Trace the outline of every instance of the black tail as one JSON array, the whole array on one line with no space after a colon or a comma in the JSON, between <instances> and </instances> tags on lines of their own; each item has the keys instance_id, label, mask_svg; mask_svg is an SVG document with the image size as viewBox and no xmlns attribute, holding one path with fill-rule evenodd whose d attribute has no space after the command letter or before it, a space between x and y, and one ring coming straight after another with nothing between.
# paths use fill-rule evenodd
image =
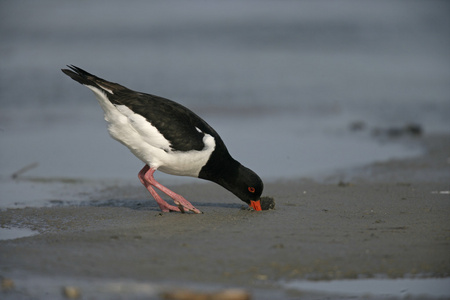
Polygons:
<instances>
[{"instance_id":1,"label":"black tail","mask_svg":"<svg viewBox=\"0 0 450 300\"><path fill-rule=\"evenodd\" d=\"M66 69L62 69L62 72L81 84L86 85L93 86L101 89L106 90L114 91L120 89L126 89L126 88L116 83L110 82L91 74L80 68L73 65L67 65L72 70Z\"/></svg>"}]
</instances>

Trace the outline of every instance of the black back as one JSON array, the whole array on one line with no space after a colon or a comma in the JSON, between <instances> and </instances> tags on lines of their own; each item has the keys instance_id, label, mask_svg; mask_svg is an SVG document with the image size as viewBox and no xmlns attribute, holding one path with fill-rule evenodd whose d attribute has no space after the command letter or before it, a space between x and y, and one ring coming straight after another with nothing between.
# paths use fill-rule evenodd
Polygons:
<instances>
[{"instance_id":1,"label":"black back","mask_svg":"<svg viewBox=\"0 0 450 300\"><path fill-rule=\"evenodd\" d=\"M214 137L216 142L216 148L220 148L222 152L229 153L217 132L206 122L192 111L180 104L165 98L150 94L142 93L131 90L119 84L107 81L89 73L80 68L73 66L68 66L73 70L63 69L62 71L73 79L82 84L96 87L104 91L110 101L116 105L125 105L134 112L144 117L170 142L172 150L179 151L202 150L205 146L203 142L204 132ZM203 132L199 132L196 128L200 129ZM109 94L108 90L114 92Z\"/></svg>"}]
</instances>

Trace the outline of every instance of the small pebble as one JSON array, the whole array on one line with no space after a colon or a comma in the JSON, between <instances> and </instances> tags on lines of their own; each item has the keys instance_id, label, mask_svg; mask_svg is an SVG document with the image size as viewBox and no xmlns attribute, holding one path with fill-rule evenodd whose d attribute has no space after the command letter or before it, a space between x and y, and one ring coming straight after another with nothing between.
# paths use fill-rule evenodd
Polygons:
<instances>
[{"instance_id":1,"label":"small pebble","mask_svg":"<svg viewBox=\"0 0 450 300\"><path fill-rule=\"evenodd\" d=\"M174 291L166 292L162 294L162 298L166 300L250 300L251 298L250 294L247 291L239 289L228 289L223 291L217 292L198 292L190 290L178 290Z\"/></svg>"},{"instance_id":2,"label":"small pebble","mask_svg":"<svg viewBox=\"0 0 450 300\"><path fill-rule=\"evenodd\" d=\"M423 131L422 126L418 124L410 123L412 124L408 124L405 129L408 133L414 136L418 136L422 135Z\"/></svg>"},{"instance_id":3,"label":"small pebble","mask_svg":"<svg viewBox=\"0 0 450 300\"><path fill-rule=\"evenodd\" d=\"M64 288L63 286L62 292L65 297L69 299L77 299L81 297L81 292L79 288L78 287L70 286L65 286Z\"/></svg>"},{"instance_id":4,"label":"small pebble","mask_svg":"<svg viewBox=\"0 0 450 300\"><path fill-rule=\"evenodd\" d=\"M338 186L341 187L348 187L352 185L350 182L340 181L339 180Z\"/></svg>"},{"instance_id":5,"label":"small pebble","mask_svg":"<svg viewBox=\"0 0 450 300\"><path fill-rule=\"evenodd\" d=\"M1 281L1 290L5 292L8 291L13 290L15 286L14 281L12 279L6 278L2 278Z\"/></svg>"},{"instance_id":6,"label":"small pebble","mask_svg":"<svg viewBox=\"0 0 450 300\"><path fill-rule=\"evenodd\" d=\"M366 123L363 121L355 121L350 124L350 130L355 131L361 131L365 129L366 127Z\"/></svg>"}]
</instances>

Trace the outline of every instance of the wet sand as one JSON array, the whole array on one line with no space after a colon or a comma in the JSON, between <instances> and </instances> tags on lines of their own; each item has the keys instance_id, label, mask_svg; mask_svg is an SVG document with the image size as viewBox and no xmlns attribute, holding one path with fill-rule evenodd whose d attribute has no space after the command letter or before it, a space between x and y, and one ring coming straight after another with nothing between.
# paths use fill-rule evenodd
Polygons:
<instances>
[{"instance_id":1,"label":"wet sand","mask_svg":"<svg viewBox=\"0 0 450 300\"><path fill-rule=\"evenodd\" d=\"M249 211L228 192L216 185L202 182L197 184L173 186L176 191L186 196L203 214L160 213L141 186L112 186L89 197L85 205L41 208L10 209L0 212L1 227L25 227L40 231L38 235L12 240L0 241L0 275L13 280L16 288L2 291L2 297L13 299L19 296L25 299L50 295L62 296L60 289L67 284L79 286L83 296L98 298L134 298L159 299L161 291L182 287L204 290L231 287L246 288L256 299L293 298L299 296L279 287L280 282L303 279L332 279L383 276L394 278L409 276L442 277L450 275L450 194L450 175L449 168L450 138L446 136L430 136L419 140L427 150L424 156L415 159L395 160L374 164L360 169L343 171L320 181L316 179L281 180L266 183L264 194L275 198L277 209L263 212ZM129 290L92 290L95 286L106 282L128 282ZM144 294L135 286L130 289L130 282L150 284L157 287Z\"/></svg>"}]
</instances>

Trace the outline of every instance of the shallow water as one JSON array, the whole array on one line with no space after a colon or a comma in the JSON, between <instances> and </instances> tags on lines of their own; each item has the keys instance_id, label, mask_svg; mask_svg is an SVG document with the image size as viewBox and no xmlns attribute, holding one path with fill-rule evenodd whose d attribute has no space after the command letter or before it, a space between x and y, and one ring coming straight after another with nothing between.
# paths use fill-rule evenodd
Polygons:
<instances>
[{"instance_id":1,"label":"shallow water","mask_svg":"<svg viewBox=\"0 0 450 300\"><path fill-rule=\"evenodd\" d=\"M38 234L38 232L27 228L9 227L11 228L0 228L0 240L11 240L19 238L32 236Z\"/></svg>"},{"instance_id":2,"label":"shallow water","mask_svg":"<svg viewBox=\"0 0 450 300\"><path fill-rule=\"evenodd\" d=\"M317 281L298 281L285 284L286 288L295 290L304 293L309 293L328 296L345 296L358 299L361 297L366 298L373 298L378 299L378 297L393 299L448 299L450 296L450 278L421 278L417 279L369 279L347 280Z\"/></svg>"},{"instance_id":3,"label":"shallow water","mask_svg":"<svg viewBox=\"0 0 450 300\"><path fill-rule=\"evenodd\" d=\"M263 288L247 290L255 299L293 299L294 292L300 293L302 299L439 299L448 299L450 295L450 278L419 278L417 279L371 279L349 280L319 281L300 281L283 284L276 290ZM15 283L21 294L31 294L35 297L49 297L58 298L64 295L64 287L71 287L76 290L84 297L94 296L98 299L124 298L131 299L161 299L160 295L166 292L171 292L184 289L199 295L231 289L229 286L196 284L186 282L182 283L176 282L152 282L102 278L96 280L95 284L84 279L65 277L51 278L40 276L20 276L17 274ZM4 293L5 299L14 299L18 294L10 293Z\"/></svg>"}]
</instances>

